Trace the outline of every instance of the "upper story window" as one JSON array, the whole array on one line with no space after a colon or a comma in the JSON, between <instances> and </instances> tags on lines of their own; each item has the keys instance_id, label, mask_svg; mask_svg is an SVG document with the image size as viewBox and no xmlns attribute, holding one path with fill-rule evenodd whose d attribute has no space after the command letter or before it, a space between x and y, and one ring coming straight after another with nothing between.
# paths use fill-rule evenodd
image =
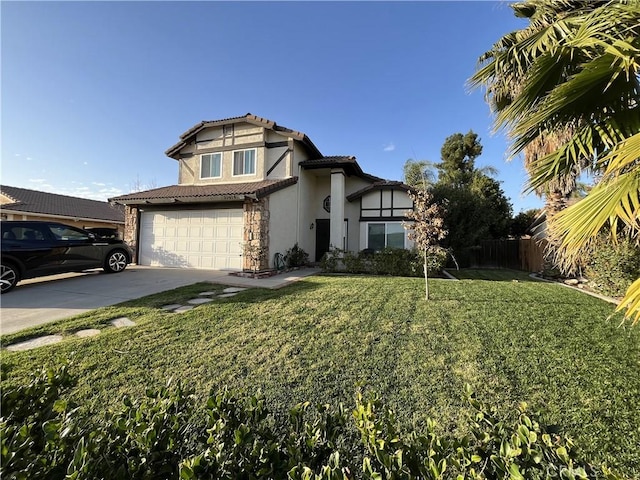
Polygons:
<instances>
[{"instance_id":1,"label":"upper story window","mask_svg":"<svg viewBox=\"0 0 640 480\"><path fill-rule=\"evenodd\" d=\"M233 176L248 175L254 175L256 171L256 149L248 149L250 150L236 151L233 154Z\"/></svg>"},{"instance_id":2,"label":"upper story window","mask_svg":"<svg viewBox=\"0 0 640 480\"><path fill-rule=\"evenodd\" d=\"M200 178L217 178L221 177L221 173L222 153L213 153L211 154L205 154L201 155L201 167Z\"/></svg>"}]
</instances>

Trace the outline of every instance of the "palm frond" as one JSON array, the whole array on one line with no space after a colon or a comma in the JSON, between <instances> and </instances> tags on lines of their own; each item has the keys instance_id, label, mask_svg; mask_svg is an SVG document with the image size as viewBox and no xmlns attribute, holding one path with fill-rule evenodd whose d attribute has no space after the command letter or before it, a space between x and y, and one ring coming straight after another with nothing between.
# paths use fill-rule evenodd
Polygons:
<instances>
[{"instance_id":1,"label":"palm frond","mask_svg":"<svg viewBox=\"0 0 640 480\"><path fill-rule=\"evenodd\" d=\"M633 282L627 290L624 297L621 301L616 310L616 312L625 311L625 319L630 319L633 325L640 323L640 277L637 280Z\"/></svg>"},{"instance_id":2,"label":"palm frond","mask_svg":"<svg viewBox=\"0 0 640 480\"><path fill-rule=\"evenodd\" d=\"M558 213L549 223L549 227L558 237L563 239L561 245L562 255L571 261L575 260L588 244L591 239L598 235L606 225L611 227L612 235L616 234L617 226L619 220L633 232L640 232L640 171L636 170L623 173L601 181L593 188L585 198L563 211Z\"/></svg>"},{"instance_id":3,"label":"palm frond","mask_svg":"<svg viewBox=\"0 0 640 480\"><path fill-rule=\"evenodd\" d=\"M636 167L640 161L640 128L639 132L618 143L611 151L608 155L602 158L599 163L604 167L604 175L611 176L627 171L627 168Z\"/></svg>"}]
</instances>

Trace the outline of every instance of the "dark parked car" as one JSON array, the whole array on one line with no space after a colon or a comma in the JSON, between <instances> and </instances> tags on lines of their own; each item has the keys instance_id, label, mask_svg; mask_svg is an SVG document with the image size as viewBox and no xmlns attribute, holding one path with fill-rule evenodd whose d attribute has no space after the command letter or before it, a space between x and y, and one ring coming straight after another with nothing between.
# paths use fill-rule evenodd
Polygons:
<instances>
[{"instance_id":1,"label":"dark parked car","mask_svg":"<svg viewBox=\"0 0 640 480\"><path fill-rule=\"evenodd\" d=\"M1 293L9 292L22 279L30 278L67 272L77 272L102 267L106 273L115 273L124 270L132 257L132 251L122 240L99 237L94 234L81 229L59 223L42 221L1 221L1 248L0 281Z\"/></svg>"}]
</instances>

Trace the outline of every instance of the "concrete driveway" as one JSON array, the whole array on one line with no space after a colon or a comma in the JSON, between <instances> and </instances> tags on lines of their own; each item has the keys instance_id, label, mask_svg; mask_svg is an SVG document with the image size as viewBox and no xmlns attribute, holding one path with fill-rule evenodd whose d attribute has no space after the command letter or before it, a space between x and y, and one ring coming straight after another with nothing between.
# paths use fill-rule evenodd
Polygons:
<instances>
[{"instance_id":1,"label":"concrete driveway","mask_svg":"<svg viewBox=\"0 0 640 480\"><path fill-rule=\"evenodd\" d=\"M217 283L227 283L228 273L221 271L129 266L125 271L115 274L106 274L99 270L83 273L64 274L21 281L14 290L0 297L0 334L8 334L26 328L73 316L100 307L111 305L152 294L203 281L211 281Z\"/></svg>"}]
</instances>

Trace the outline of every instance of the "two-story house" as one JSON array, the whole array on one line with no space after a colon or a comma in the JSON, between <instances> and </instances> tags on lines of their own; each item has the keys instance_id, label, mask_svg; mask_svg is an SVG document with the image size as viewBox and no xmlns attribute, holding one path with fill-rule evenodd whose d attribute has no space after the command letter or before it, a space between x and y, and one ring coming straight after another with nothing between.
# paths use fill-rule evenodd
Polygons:
<instances>
[{"instance_id":1,"label":"two-story house","mask_svg":"<svg viewBox=\"0 0 640 480\"><path fill-rule=\"evenodd\" d=\"M410 245L402 224L405 211L412 208L407 186L398 181L389 181L364 173L353 156L324 156L305 134L278 125L273 121L248 114L244 116L198 123L180 136L180 141L166 151L167 156L178 162L178 184L111 198L112 202L125 205L125 239L136 251L138 264L142 265L212 269L250 269L251 263L242 245L259 245L267 252L260 268L272 267L275 253L283 254L297 243L316 262L333 246L346 250L356 251L367 248L377 250L386 246L406 248Z\"/></svg>"}]
</instances>

